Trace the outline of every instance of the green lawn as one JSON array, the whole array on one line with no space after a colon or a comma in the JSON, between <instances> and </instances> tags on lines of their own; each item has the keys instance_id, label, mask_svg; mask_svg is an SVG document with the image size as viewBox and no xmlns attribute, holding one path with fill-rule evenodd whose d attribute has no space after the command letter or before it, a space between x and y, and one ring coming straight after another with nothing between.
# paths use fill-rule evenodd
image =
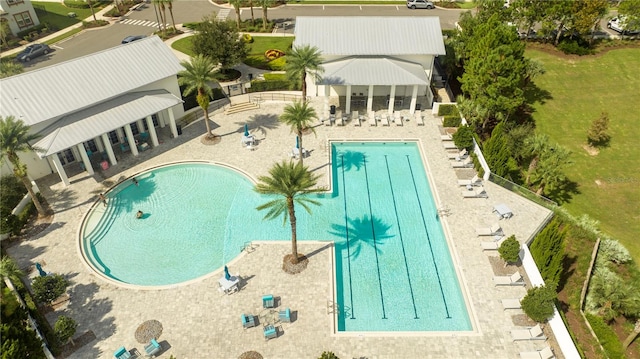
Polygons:
<instances>
[{"instance_id":1,"label":"green lawn","mask_svg":"<svg viewBox=\"0 0 640 359\"><path fill-rule=\"evenodd\" d=\"M34 8L40 8L45 7L46 13L44 16L42 11L37 12L40 22L52 25L55 29L60 30L80 22L86 18L91 16L91 9L86 9L68 8L61 3L53 2L32 2ZM71 12L76 13L77 17L73 18L66 16ZM94 9L96 12L100 10L96 7Z\"/></svg>"},{"instance_id":2,"label":"green lawn","mask_svg":"<svg viewBox=\"0 0 640 359\"><path fill-rule=\"evenodd\" d=\"M629 249L636 262L640 264L640 190L640 113L638 103L640 80L638 73L640 66L640 49L618 49L602 55L565 59L534 50L527 50L526 55L544 63L546 74L535 79L536 85L550 93L551 98L535 105L534 119L539 132L548 134L550 138L571 150L573 163L567 170L568 178L578 184L577 192L562 205L577 217L586 214L599 221L601 230L622 243ZM603 111L608 113L610 120L609 133L612 139L609 147L601 149L599 155L591 156L582 148L586 143L586 133L592 121L600 116Z\"/></svg>"}]
</instances>

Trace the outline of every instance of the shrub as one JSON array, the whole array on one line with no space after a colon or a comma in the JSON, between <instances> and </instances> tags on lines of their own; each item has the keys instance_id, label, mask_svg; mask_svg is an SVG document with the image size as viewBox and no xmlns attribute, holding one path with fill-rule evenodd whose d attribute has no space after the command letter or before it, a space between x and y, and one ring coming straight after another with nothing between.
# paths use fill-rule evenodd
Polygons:
<instances>
[{"instance_id":1,"label":"shrub","mask_svg":"<svg viewBox=\"0 0 640 359\"><path fill-rule=\"evenodd\" d=\"M290 81L282 80L276 80L274 81L253 81L250 89L249 87L249 92L277 91L287 91L292 90L293 85Z\"/></svg>"},{"instance_id":2,"label":"shrub","mask_svg":"<svg viewBox=\"0 0 640 359\"><path fill-rule=\"evenodd\" d=\"M89 4L87 2L80 0L64 0L64 5L69 8L83 9L87 9L89 8Z\"/></svg>"},{"instance_id":3,"label":"shrub","mask_svg":"<svg viewBox=\"0 0 640 359\"><path fill-rule=\"evenodd\" d=\"M198 27L200 23L198 22L186 22L188 23L183 23L182 26L189 29L193 30L197 30Z\"/></svg>"},{"instance_id":4,"label":"shrub","mask_svg":"<svg viewBox=\"0 0 640 359\"><path fill-rule=\"evenodd\" d=\"M522 299L521 306L526 315L536 322L543 323L547 321L554 313L555 305L555 301L557 297L556 286L553 282L548 285L535 287L529 289L526 296Z\"/></svg>"},{"instance_id":5,"label":"shrub","mask_svg":"<svg viewBox=\"0 0 640 359\"><path fill-rule=\"evenodd\" d=\"M251 43L253 42L253 38L250 34L246 33L245 32L242 36L242 41L245 43Z\"/></svg>"},{"instance_id":6,"label":"shrub","mask_svg":"<svg viewBox=\"0 0 640 359\"><path fill-rule=\"evenodd\" d=\"M286 54L282 51L277 49L270 49L266 51L265 52L265 57L269 60L271 61L279 58L285 55Z\"/></svg>"},{"instance_id":7,"label":"shrub","mask_svg":"<svg viewBox=\"0 0 640 359\"><path fill-rule=\"evenodd\" d=\"M457 106L454 104L441 104L439 107L438 112L438 116L442 116L455 115L459 117L459 112Z\"/></svg>"},{"instance_id":8,"label":"shrub","mask_svg":"<svg viewBox=\"0 0 640 359\"><path fill-rule=\"evenodd\" d=\"M499 254L504 261L508 263L516 263L519 259L520 247L520 243L516 239L515 235L511 235L502 243L498 249Z\"/></svg>"},{"instance_id":9,"label":"shrub","mask_svg":"<svg viewBox=\"0 0 640 359\"><path fill-rule=\"evenodd\" d=\"M623 359L626 358L622 349L622 345L615 332L612 328L608 326L602 318L586 312L585 315L597 337L598 337L598 340L605 350L609 358L614 359Z\"/></svg>"},{"instance_id":10,"label":"shrub","mask_svg":"<svg viewBox=\"0 0 640 359\"><path fill-rule=\"evenodd\" d=\"M558 283L563 269L564 249L564 239L566 235L566 229L560 229L560 220L554 219L536 236L530 248L533 259L540 270L545 283Z\"/></svg>"},{"instance_id":11,"label":"shrub","mask_svg":"<svg viewBox=\"0 0 640 359\"><path fill-rule=\"evenodd\" d=\"M453 135L453 140L457 148L464 148L470 151L473 147L473 130L468 126L464 125L459 127L457 131Z\"/></svg>"},{"instance_id":12,"label":"shrub","mask_svg":"<svg viewBox=\"0 0 640 359\"><path fill-rule=\"evenodd\" d=\"M62 276L58 274L51 274L43 277L39 276L34 279L32 287L33 289L35 299L39 302L45 304L49 304L59 297L65 292L69 282Z\"/></svg>"},{"instance_id":13,"label":"shrub","mask_svg":"<svg viewBox=\"0 0 640 359\"><path fill-rule=\"evenodd\" d=\"M557 48L566 54L575 54L581 56L592 54L595 52L588 47L582 46L575 40L564 40L558 44Z\"/></svg>"},{"instance_id":14,"label":"shrub","mask_svg":"<svg viewBox=\"0 0 640 359\"><path fill-rule=\"evenodd\" d=\"M321 359L340 359L332 352L326 352L326 351L322 353L322 355L318 358Z\"/></svg>"},{"instance_id":15,"label":"shrub","mask_svg":"<svg viewBox=\"0 0 640 359\"><path fill-rule=\"evenodd\" d=\"M28 192L22 183L22 182L12 175L7 175L0 178L0 216L4 216L9 213L14 209L24 196Z\"/></svg>"},{"instance_id":16,"label":"shrub","mask_svg":"<svg viewBox=\"0 0 640 359\"><path fill-rule=\"evenodd\" d=\"M612 262L617 264L621 264L629 262L632 258L628 250L621 244L617 241L608 239L601 241L599 249L598 258L598 265L603 262Z\"/></svg>"},{"instance_id":17,"label":"shrub","mask_svg":"<svg viewBox=\"0 0 640 359\"><path fill-rule=\"evenodd\" d=\"M281 71L285 70L286 63L286 59L285 57L281 57L276 59L269 62L268 65L269 69L273 71Z\"/></svg>"},{"instance_id":18,"label":"shrub","mask_svg":"<svg viewBox=\"0 0 640 359\"><path fill-rule=\"evenodd\" d=\"M602 112L600 117L594 120L591 125L588 131L587 135L587 139L590 145L594 146L598 146L605 145L610 141L610 137L608 133L609 122L608 113Z\"/></svg>"},{"instance_id":19,"label":"shrub","mask_svg":"<svg viewBox=\"0 0 640 359\"><path fill-rule=\"evenodd\" d=\"M54 331L59 341L63 344L67 342L68 340L72 338L76 331L77 325L78 325L72 318L62 315L56 320L54 327Z\"/></svg>"},{"instance_id":20,"label":"shrub","mask_svg":"<svg viewBox=\"0 0 640 359\"><path fill-rule=\"evenodd\" d=\"M448 115L443 118L443 127L459 127L461 123L461 119L459 115Z\"/></svg>"}]
</instances>

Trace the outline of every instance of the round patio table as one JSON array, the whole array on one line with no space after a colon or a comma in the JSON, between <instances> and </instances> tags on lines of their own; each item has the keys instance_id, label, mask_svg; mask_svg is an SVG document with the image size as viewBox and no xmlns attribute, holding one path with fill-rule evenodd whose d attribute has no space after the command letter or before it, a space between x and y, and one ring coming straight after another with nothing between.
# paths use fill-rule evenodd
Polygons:
<instances>
[{"instance_id":1,"label":"round patio table","mask_svg":"<svg viewBox=\"0 0 640 359\"><path fill-rule=\"evenodd\" d=\"M139 325L135 332L135 337L138 342L142 344L149 343L153 339L158 339L162 333L163 328L161 323L156 320L148 320Z\"/></svg>"}]
</instances>

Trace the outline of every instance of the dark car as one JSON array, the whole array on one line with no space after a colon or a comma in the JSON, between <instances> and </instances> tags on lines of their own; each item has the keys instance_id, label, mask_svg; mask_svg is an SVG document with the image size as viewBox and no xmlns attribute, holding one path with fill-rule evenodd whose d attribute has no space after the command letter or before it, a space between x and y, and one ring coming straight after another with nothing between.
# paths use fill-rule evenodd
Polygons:
<instances>
[{"instance_id":1,"label":"dark car","mask_svg":"<svg viewBox=\"0 0 640 359\"><path fill-rule=\"evenodd\" d=\"M21 52L16 57L19 61L24 62L28 62L37 57L48 54L51 50L49 46L45 44L33 44L28 46Z\"/></svg>"},{"instance_id":2,"label":"dark car","mask_svg":"<svg viewBox=\"0 0 640 359\"><path fill-rule=\"evenodd\" d=\"M134 35L132 36L128 36L123 39L121 43L124 44L130 43L134 41L136 41L142 39L146 37L145 35Z\"/></svg>"}]
</instances>

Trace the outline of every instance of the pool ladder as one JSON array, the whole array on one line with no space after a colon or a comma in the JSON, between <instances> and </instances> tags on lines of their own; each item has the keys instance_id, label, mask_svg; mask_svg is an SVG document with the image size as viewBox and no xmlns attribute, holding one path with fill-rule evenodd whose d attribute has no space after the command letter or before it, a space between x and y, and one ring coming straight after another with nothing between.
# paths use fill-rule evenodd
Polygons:
<instances>
[{"instance_id":1,"label":"pool ladder","mask_svg":"<svg viewBox=\"0 0 640 359\"><path fill-rule=\"evenodd\" d=\"M244 243L242 249L241 247L241 252L244 251L248 253L250 253L254 251L259 246L250 241Z\"/></svg>"},{"instance_id":2,"label":"pool ladder","mask_svg":"<svg viewBox=\"0 0 640 359\"><path fill-rule=\"evenodd\" d=\"M329 299L327 301L327 314L338 313L340 313L339 304L338 304L333 301Z\"/></svg>"}]
</instances>

